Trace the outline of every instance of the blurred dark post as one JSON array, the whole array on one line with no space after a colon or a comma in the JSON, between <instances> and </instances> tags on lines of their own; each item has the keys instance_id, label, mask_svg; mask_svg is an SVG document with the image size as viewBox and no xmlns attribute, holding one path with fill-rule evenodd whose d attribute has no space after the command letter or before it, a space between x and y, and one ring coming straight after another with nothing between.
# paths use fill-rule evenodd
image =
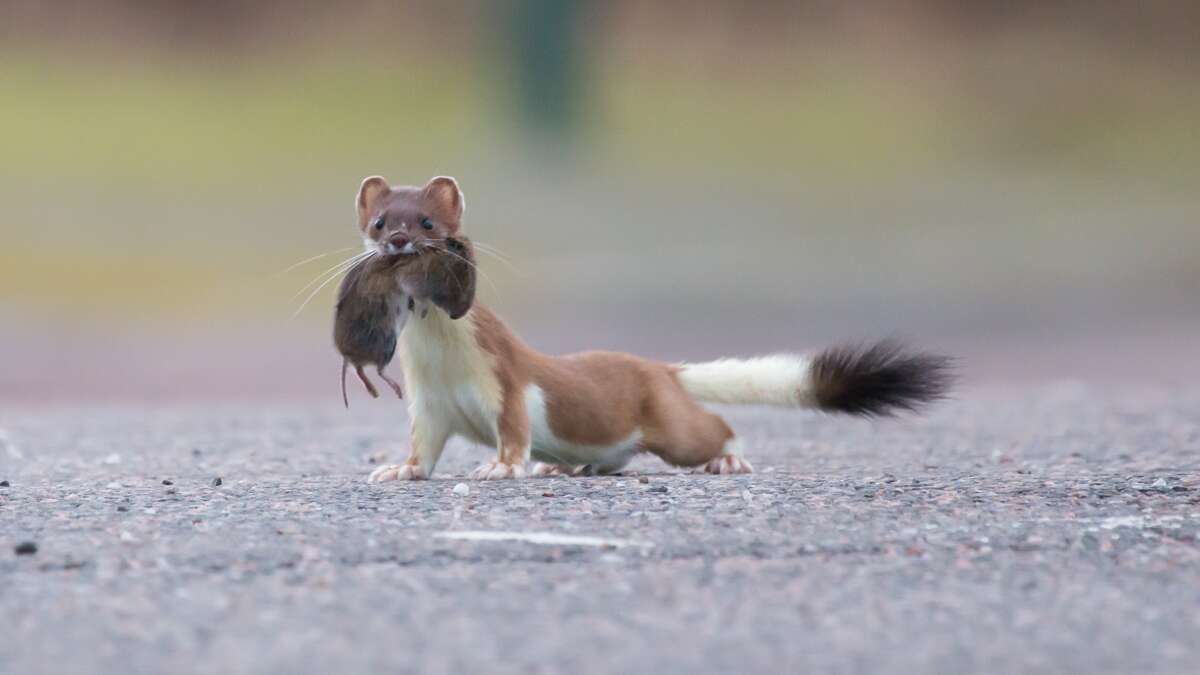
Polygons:
<instances>
[{"instance_id":1,"label":"blurred dark post","mask_svg":"<svg viewBox=\"0 0 1200 675\"><path fill-rule=\"evenodd\" d=\"M586 0L514 0L509 20L509 33L512 39L514 77L516 85L516 102L520 123L530 131L548 141L561 142L573 136L580 118L581 68L580 22Z\"/></svg>"}]
</instances>

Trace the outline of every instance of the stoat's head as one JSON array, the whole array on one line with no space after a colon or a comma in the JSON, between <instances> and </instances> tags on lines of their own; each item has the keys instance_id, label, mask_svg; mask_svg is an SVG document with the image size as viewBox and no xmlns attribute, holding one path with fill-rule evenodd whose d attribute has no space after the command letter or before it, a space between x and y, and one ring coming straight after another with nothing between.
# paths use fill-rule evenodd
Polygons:
<instances>
[{"instance_id":1,"label":"stoat's head","mask_svg":"<svg viewBox=\"0 0 1200 675\"><path fill-rule=\"evenodd\" d=\"M392 187L382 176L370 176L361 183L356 202L358 223L367 250L376 250L384 256L413 255L432 247L445 248L445 238L459 234L464 207L464 198L454 178L443 176L433 177L424 187L402 186Z\"/></svg>"}]
</instances>

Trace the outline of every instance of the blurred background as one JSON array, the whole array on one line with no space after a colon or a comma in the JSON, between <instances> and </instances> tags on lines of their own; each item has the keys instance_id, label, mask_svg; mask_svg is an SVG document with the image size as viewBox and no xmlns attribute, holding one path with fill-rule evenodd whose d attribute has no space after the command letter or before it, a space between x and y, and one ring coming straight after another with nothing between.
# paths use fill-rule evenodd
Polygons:
<instances>
[{"instance_id":1,"label":"blurred background","mask_svg":"<svg viewBox=\"0 0 1200 675\"><path fill-rule=\"evenodd\" d=\"M1113 384L1182 382L1200 375L1200 3L1185 1L798 2L726 0L295 3L291 1L0 0L0 400L24 403L208 400L319 399L338 406L338 359L330 340L333 281L293 318L307 294L296 291L350 252L336 253L283 273L292 262L358 244L351 204L361 178L378 173L401 185L454 174L467 194L466 232L503 252L509 262L484 257L480 296L535 346L552 353L606 347L672 360L819 347L832 341L897 335L962 356L968 387L1068 380Z\"/></svg>"}]
</instances>

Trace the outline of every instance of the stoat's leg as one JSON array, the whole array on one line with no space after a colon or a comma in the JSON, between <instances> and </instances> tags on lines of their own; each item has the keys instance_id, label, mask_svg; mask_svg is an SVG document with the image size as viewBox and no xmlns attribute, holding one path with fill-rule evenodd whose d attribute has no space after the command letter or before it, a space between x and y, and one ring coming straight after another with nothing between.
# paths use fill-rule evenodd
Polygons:
<instances>
[{"instance_id":1,"label":"stoat's leg","mask_svg":"<svg viewBox=\"0 0 1200 675\"><path fill-rule=\"evenodd\" d=\"M471 473L473 479L486 480L513 478L521 478L526 475L525 464L530 456L530 424L523 395L514 393L505 397L500 415L498 416L496 436L499 442L497 459L480 466Z\"/></svg>"},{"instance_id":2,"label":"stoat's leg","mask_svg":"<svg viewBox=\"0 0 1200 675\"><path fill-rule=\"evenodd\" d=\"M644 447L672 465L686 467L702 467L710 473L725 474L752 473L752 467L741 455L741 446L733 431L721 417L696 403L677 381L672 381L652 392L658 399L652 409L661 411L649 420L645 427Z\"/></svg>"},{"instance_id":3,"label":"stoat's leg","mask_svg":"<svg viewBox=\"0 0 1200 675\"><path fill-rule=\"evenodd\" d=\"M368 482L375 483L393 480L416 480L430 478L449 437L449 431L432 417L413 411L413 420L410 438L410 453L404 464L382 466L374 470L368 478Z\"/></svg>"}]
</instances>

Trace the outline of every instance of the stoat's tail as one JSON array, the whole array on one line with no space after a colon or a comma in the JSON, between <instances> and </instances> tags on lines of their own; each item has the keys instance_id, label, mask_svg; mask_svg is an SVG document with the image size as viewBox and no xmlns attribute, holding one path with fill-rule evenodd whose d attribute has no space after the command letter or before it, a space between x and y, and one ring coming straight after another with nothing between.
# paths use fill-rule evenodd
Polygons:
<instances>
[{"instance_id":1,"label":"stoat's tail","mask_svg":"<svg viewBox=\"0 0 1200 675\"><path fill-rule=\"evenodd\" d=\"M867 416L886 416L903 410L914 411L928 403L945 397L953 380L950 359L940 355L910 351L894 341L883 341L867 347L840 346L825 350L813 357L784 354L745 359L727 359L680 366L678 376L685 389L696 399L707 402L734 404L755 404L809 408Z\"/></svg>"}]
</instances>

